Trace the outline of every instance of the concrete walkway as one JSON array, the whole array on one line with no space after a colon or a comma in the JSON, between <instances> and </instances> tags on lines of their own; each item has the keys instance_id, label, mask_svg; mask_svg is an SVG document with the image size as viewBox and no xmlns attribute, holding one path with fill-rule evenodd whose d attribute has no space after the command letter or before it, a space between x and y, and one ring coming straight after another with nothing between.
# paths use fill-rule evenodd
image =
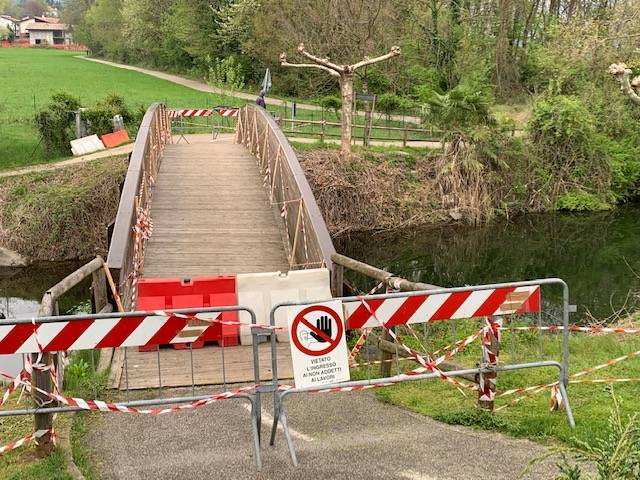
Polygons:
<instances>
[{"instance_id":1,"label":"concrete walkway","mask_svg":"<svg viewBox=\"0 0 640 480\"><path fill-rule=\"evenodd\" d=\"M229 96L251 101L255 101L257 95L241 92L232 92L211 86L204 82L190 79L176 75L149 69L83 56L78 56L78 58L115 67L138 72L171 82L199 91L203 92ZM403 120L413 123L418 124L422 121L417 117L410 116L392 115L391 120L401 121ZM268 97L267 101L269 105L285 106L286 105L291 106L291 101ZM321 111L322 107L310 104L297 103L297 108L305 110ZM183 108L194 108L203 106L184 105Z\"/></svg>"},{"instance_id":2,"label":"concrete walkway","mask_svg":"<svg viewBox=\"0 0 640 480\"><path fill-rule=\"evenodd\" d=\"M271 411L270 403L265 398L262 458L263 470L259 474L255 467L251 440L248 404L240 399L225 400L207 407L159 416L120 414L104 414L91 429L88 439L103 480L171 479L180 478L202 479L221 478L246 479L350 479L469 480L473 479L512 480L517 478L531 459L545 452L544 447L529 441L510 438L502 435L442 424L424 416L381 403L370 392L295 395L286 401L286 409L300 464L296 469L291 465L282 430L278 435L275 448L268 445ZM554 479L552 461L534 466L526 479ZM173 395L191 391L172 391ZM212 390L199 389L201 394Z\"/></svg>"}]
</instances>

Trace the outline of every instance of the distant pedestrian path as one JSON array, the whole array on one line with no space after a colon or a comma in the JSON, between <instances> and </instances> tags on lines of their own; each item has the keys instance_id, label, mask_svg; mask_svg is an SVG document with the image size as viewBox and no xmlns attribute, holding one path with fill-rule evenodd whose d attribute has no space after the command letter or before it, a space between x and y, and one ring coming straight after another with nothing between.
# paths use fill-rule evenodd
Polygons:
<instances>
[{"instance_id":1,"label":"distant pedestrian path","mask_svg":"<svg viewBox=\"0 0 640 480\"><path fill-rule=\"evenodd\" d=\"M0 171L0 178L10 177L39 172L51 171L63 168L80 165L97 159L116 156L129 154L133 149L133 142L126 145L81 156L71 158L46 164L40 164L3 171Z\"/></svg>"},{"instance_id":2,"label":"distant pedestrian path","mask_svg":"<svg viewBox=\"0 0 640 480\"><path fill-rule=\"evenodd\" d=\"M204 82L183 77L154 70L98 59L84 56L79 57L80 58L90 61L145 74L181 85L198 91L230 96L251 101L255 101L257 95L240 92L232 92L211 86ZM403 119L408 122L419 124L421 120L417 117L396 115L389 117L393 120L402 121ZM282 106L289 105L291 101L268 97L268 104L273 105ZM305 110L321 111L322 107L310 104L297 103L297 108Z\"/></svg>"}]
</instances>

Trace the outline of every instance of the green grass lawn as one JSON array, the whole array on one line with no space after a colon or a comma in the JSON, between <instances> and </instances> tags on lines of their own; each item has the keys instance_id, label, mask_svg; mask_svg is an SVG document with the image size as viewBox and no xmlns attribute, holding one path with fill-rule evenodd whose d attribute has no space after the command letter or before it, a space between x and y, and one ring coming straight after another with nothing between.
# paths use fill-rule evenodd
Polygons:
<instances>
[{"instance_id":1,"label":"green grass lawn","mask_svg":"<svg viewBox=\"0 0 640 480\"><path fill-rule=\"evenodd\" d=\"M84 107L91 106L111 93L122 95L129 106L133 111L141 106L146 109L152 102L164 102L168 107L209 108L220 105L235 106L245 105L248 101L232 97L201 92L137 72L92 62L77 58L78 53L46 49L0 49L0 83L4 91L0 103L0 170L58 160L59 158L47 158L38 143L38 134L33 123L34 115L46 106L52 93L63 91L78 97ZM298 110L296 119L338 121L334 113L328 113L323 117L322 112ZM321 129L321 125L295 125L293 131L317 137ZM402 132L374 130L372 136L393 139L402 139ZM199 120L202 126L212 122L229 126L234 126L234 120L213 117ZM281 107L268 106L269 110L284 118L290 117L290 112ZM389 124L398 127L402 127L402 122L394 121L389 122L376 116L375 125ZM332 126L325 129L327 135L339 136L340 127ZM408 139L425 139L425 134L409 132ZM354 135L362 137L362 129L355 128ZM364 119L357 117L355 123L362 124ZM285 122L283 129L290 129L291 125Z\"/></svg>"},{"instance_id":2,"label":"green grass lawn","mask_svg":"<svg viewBox=\"0 0 640 480\"><path fill-rule=\"evenodd\" d=\"M164 102L171 107L196 107L205 108L209 106L239 104L240 100L197 91L143 74L83 60L76 57L79 53L44 49L16 49L0 49L0 83L4 92L0 101L0 170L25 165L48 162L57 159L45 157L41 148L37 147L38 135L32 121L35 113L46 105L52 93L64 91L78 97L83 105L91 106L111 93L121 94L132 109L140 105L145 107L154 102Z\"/></svg>"},{"instance_id":3,"label":"green grass lawn","mask_svg":"<svg viewBox=\"0 0 640 480\"><path fill-rule=\"evenodd\" d=\"M503 410L488 414L476 408L477 398L476 392L467 392L466 397L446 382L435 379L405 383L378 390L377 395L380 400L407 408L444 422L498 431L518 437L524 437L551 444L575 445L577 439L591 443L598 437L606 435L608 428L607 422L612 404L611 391L621 400L623 413L632 414L640 410L640 383L620 383L609 386L605 384L578 384L569 386L569 396L576 422L576 430L571 430L564 412L549 412L548 405L550 396L547 390ZM639 335L591 335L572 333L570 347L570 372L574 373L640 349ZM504 332L501 344L501 364L541 360L539 338L535 332ZM514 388L549 383L558 380L558 369L533 369L498 374L498 390L503 391ZM640 359L636 357L580 378L584 379L607 378L640 378ZM451 360L468 368L473 366L480 360L480 348L477 340ZM560 360L561 342L558 334L547 334L544 338L544 360ZM430 352L452 341L446 325L441 324L430 332ZM458 339L472 332L471 321L458 324ZM515 395L496 400L496 407L506 404L520 395ZM402 371L415 368L415 363L405 362ZM365 367L358 372L357 376L367 378ZM377 367L371 367L374 374L378 373ZM415 342L414 348L421 350ZM412 339L405 337L408 344ZM396 373L395 363L392 372Z\"/></svg>"}]
</instances>

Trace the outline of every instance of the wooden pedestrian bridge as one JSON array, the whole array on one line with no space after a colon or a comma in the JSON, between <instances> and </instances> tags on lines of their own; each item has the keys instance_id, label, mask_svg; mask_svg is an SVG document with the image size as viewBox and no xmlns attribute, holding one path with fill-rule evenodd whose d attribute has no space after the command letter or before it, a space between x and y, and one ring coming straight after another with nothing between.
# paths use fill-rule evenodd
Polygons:
<instances>
[{"instance_id":1,"label":"wooden pedestrian bridge","mask_svg":"<svg viewBox=\"0 0 640 480\"><path fill-rule=\"evenodd\" d=\"M139 129L123 187L117 216L111 235L107 262L117 285L124 310L132 310L251 304L261 323L267 320L270 303L293 299L326 298L337 292L342 279L336 279L331 256L336 254L329 233L295 153L273 117L264 109L251 105L240 108L235 134L212 139L203 135L178 144L171 130L171 123L165 106L156 103L149 108ZM141 388L198 384L212 384L253 380L252 356L235 340L226 338L229 345L222 351L219 341L203 348L180 350L166 347L148 352L130 348L113 351L110 385L117 388ZM143 290L156 279L174 278L184 286L203 276L229 276L237 278L235 296L218 295L218 301L187 288L187 295L142 297ZM221 373L219 358L222 354L233 367ZM278 350L284 361L290 355L288 345L283 343ZM268 377L268 352L265 345L264 375ZM313 270L307 274L293 273L300 270ZM282 287L274 292L274 282ZM161 364L163 377L158 379ZM290 375L285 366L283 376ZM260 300L259 295L271 297Z\"/></svg>"}]
</instances>

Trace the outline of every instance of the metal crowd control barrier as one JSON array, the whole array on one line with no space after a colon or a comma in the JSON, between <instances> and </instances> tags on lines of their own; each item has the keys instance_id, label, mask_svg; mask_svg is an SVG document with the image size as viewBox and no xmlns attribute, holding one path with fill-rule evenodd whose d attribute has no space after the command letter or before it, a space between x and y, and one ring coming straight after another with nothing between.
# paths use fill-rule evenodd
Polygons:
<instances>
[{"instance_id":1,"label":"metal crowd control barrier","mask_svg":"<svg viewBox=\"0 0 640 480\"><path fill-rule=\"evenodd\" d=\"M218 314L231 311L242 311L250 313L254 345L258 344L256 335L271 331L256 324L256 316L252 309L240 306L167 310L163 311L142 311L100 314L87 314L0 320L0 354L25 354L27 358L45 352L59 352L113 348L124 348L126 401L115 403L66 397L63 392L44 392L31 382L30 375L23 377L24 370L15 380L16 387L22 385L34 393L47 398L46 402L39 402L34 398L36 408L25 408L0 411L0 417L24 415L38 415L93 410L106 412L145 413L156 414L202 406L228 398L239 398L247 400L251 405L251 425L257 468L261 470L260 441L261 408L258 390L260 368L258 350L252 348L254 385L226 392L206 395L195 395L195 386L192 349L189 347L191 372L191 396L162 397L162 372L160 362L160 344L189 344L209 326L217 321ZM159 396L151 399L137 400L130 399L128 378L127 347L157 346ZM159 405L173 405L172 409L165 409L138 411L140 407L158 406ZM50 370L50 366L37 366L35 361L26 363L27 372L32 369ZM224 344L222 344L222 362L223 382L226 388L224 356ZM59 382L61 391L64 383Z\"/></svg>"},{"instance_id":2,"label":"metal crowd control barrier","mask_svg":"<svg viewBox=\"0 0 640 480\"><path fill-rule=\"evenodd\" d=\"M442 288L433 290L335 298L315 301L285 302L274 306L270 314L271 326L276 325L276 313L281 309L340 300L346 313L353 312L353 302L359 303L368 309L367 315L381 323L387 322L391 325L398 325L398 315L394 316L392 312L382 312L381 316L387 316L381 321L374 312L385 300L404 299L409 304L403 314L413 318L406 323L421 323L425 325L436 320L444 320L488 318L492 317L490 327L501 326L501 317L508 315L519 315L519 306L524 300L523 291L537 291L538 308L528 311L540 313L540 287L547 285L558 285L562 287L562 332L561 361L547 360L499 365L497 358L473 368L454 368L448 371L429 368L424 363L422 369L402 374L398 366L398 374L380 378L344 382L305 388L283 388L279 387L276 348L276 335L272 332L262 332L271 336L273 382L260 387L259 392L274 392L274 415L270 444L274 445L278 421L282 425L293 465L298 463L286 416L284 400L295 393L351 391L421 380L437 378L449 381L455 377L495 377L495 373L534 368L557 368L559 372L558 389L563 401L568 422L573 429L575 424L566 389L568 382L569 356L569 314L576 309L569 304L569 288L563 280L556 278L538 280L452 288ZM447 294L454 305L450 313L430 314L418 319L421 312L420 305L427 305L430 297L435 307L442 306ZM348 324L355 315L345 317L346 329L353 328ZM455 352L463 342L452 343ZM394 336L388 327L377 324ZM488 305L492 303L498 306L492 310ZM370 325L361 323L357 327ZM441 308L438 312L446 310Z\"/></svg>"}]
</instances>

